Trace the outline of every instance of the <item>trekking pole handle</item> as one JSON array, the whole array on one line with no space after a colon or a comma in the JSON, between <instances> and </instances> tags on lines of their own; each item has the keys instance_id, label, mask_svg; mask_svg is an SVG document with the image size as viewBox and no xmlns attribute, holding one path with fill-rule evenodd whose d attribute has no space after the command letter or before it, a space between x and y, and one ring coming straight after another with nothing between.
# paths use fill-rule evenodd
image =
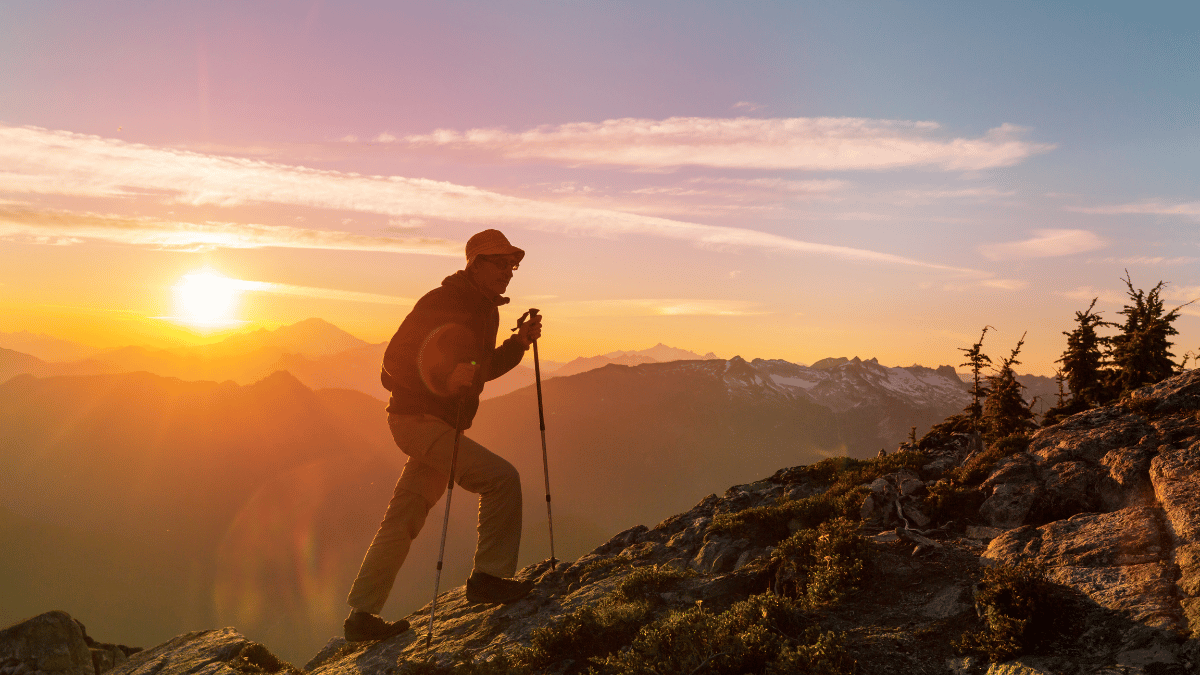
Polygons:
<instances>
[{"instance_id":1,"label":"trekking pole handle","mask_svg":"<svg viewBox=\"0 0 1200 675\"><path fill-rule=\"evenodd\" d=\"M528 320L535 318L539 315L539 309L535 308L530 308L518 319L517 324L511 331L514 332L518 331L524 324Z\"/></svg>"}]
</instances>

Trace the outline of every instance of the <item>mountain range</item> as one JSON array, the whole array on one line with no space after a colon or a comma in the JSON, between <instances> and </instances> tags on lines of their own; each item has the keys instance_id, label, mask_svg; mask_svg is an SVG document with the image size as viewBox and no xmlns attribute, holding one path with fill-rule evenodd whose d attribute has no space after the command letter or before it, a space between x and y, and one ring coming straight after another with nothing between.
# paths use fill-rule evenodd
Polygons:
<instances>
[{"instance_id":1,"label":"mountain range","mask_svg":"<svg viewBox=\"0 0 1200 675\"><path fill-rule=\"evenodd\" d=\"M43 335L27 333L0 333L0 383L23 372L37 376L110 374L141 371L187 380L231 381L248 385L282 369L290 372L312 389L341 388L357 390L385 401L388 395L379 382L379 370L387 343L368 343L321 319L313 318L273 330L262 329L234 335L216 343L187 348L165 349L132 346L101 350ZM543 378L574 374L613 363L626 365L688 359L717 358L711 353L705 356L660 344L641 351L618 351L596 357L581 357L567 363L546 360L540 363ZM533 365L531 359L488 385L484 398L499 396L534 383Z\"/></svg>"},{"instance_id":2,"label":"mountain range","mask_svg":"<svg viewBox=\"0 0 1200 675\"><path fill-rule=\"evenodd\" d=\"M0 556L1 622L19 619L52 604L78 615L100 616L123 644L145 644L208 625L235 625L293 659L324 642L344 615L344 595L383 512L404 459L389 436L379 399L348 389L313 389L281 370L254 383L190 381L145 372L44 377L22 374L0 385L0 525L4 540L14 542ZM871 455L904 439L911 425L923 429L964 405L965 395L947 373L919 368L886 368L870 359L817 370L783 362L734 359L608 366L543 382L558 557L580 556L618 529L670 515L707 493L788 465L840 454ZM521 473L527 500L523 561L549 556L544 512L536 507L544 490L535 392L528 387L484 402L469 435L512 461ZM386 611L407 612L427 601L427 574L436 560L437 536L426 532L417 542ZM475 501L462 494L453 503L446 578L466 578L474 539Z\"/></svg>"},{"instance_id":3,"label":"mountain range","mask_svg":"<svg viewBox=\"0 0 1200 675\"><path fill-rule=\"evenodd\" d=\"M312 389L335 388L353 389L385 401L388 395L379 382L379 370L386 343L368 343L323 320L314 318L273 330L262 329L235 335L216 343L191 348L157 349L135 346L101 350L60 339L25 332L0 334L0 383L23 372L37 376L110 374L141 371L188 380L232 381L248 385L280 370L287 370ZM580 357L568 362L541 361L542 379L572 375L608 365L634 365L685 360L714 360L719 358L711 352L704 355L660 344L641 350L620 350L590 357ZM535 383L531 357L485 388L484 399L500 396ZM1026 399L1035 400L1035 411L1039 413L1054 403L1058 386L1052 377L1018 374L1018 379L1026 388ZM850 362L848 357L833 357L816 362L810 367L819 370ZM958 374L965 382L969 376Z\"/></svg>"}]
</instances>

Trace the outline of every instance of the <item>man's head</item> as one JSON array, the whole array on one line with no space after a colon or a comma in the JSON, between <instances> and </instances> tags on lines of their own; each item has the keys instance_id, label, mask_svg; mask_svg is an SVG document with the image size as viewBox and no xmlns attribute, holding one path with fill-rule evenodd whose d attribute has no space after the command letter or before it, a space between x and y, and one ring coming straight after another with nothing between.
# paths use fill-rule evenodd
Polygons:
<instances>
[{"instance_id":1,"label":"man's head","mask_svg":"<svg viewBox=\"0 0 1200 675\"><path fill-rule=\"evenodd\" d=\"M504 293L515 269L523 258L525 253L522 249L512 246L502 233L494 229L489 229L473 235L466 244L467 270L477 285L484 290L498 296Z\"/></svg>"}]
</instances>

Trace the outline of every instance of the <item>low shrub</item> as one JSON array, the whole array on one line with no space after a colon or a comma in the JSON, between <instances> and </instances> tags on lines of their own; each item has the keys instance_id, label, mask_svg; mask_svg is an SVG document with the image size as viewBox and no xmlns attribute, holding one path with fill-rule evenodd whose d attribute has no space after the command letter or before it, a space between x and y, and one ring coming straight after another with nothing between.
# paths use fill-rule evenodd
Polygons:
<instances>
[{"instance_id":1,"label":"low shrub","mask_svg":"<svg viewBox=\"0 0 1200 675\"><path fill-rule=\"evenodd\" d=\"M242 648L237 657L230 662L231 668L246 675L269 674L275 674L281 671L288 673L297 673L301 671L290 664L282 661L264 646L257 643L249 643Z\"/></svg>"},{"instance_id":2,"label":"low shrub","mask_svg":"<svg viewBox=\"0 0 1200 675\"><path fill-rule=\"evenodd\" d=\"M870 561L870 548L865 538L859 534L856 523L844 518L838 518L822 524L817 528L800 530L781 543L771 554L771 565L776 571L775 591L781 595L795 599L805 607L815 608L837 602L857 589Z\"/></svg>"},{"instance_id":3,"label":"low shrub","mask_svg":"<svg viewBox=\"0 0 1200 675\"><path fill-rule=\"evenodd\" d=\"M801 528L815 528L836 517L857 518L868 491L864 486L839 494L826 493L794 500L785 500L769 505L749 508L738 512L717 515L709 526L708 532L736 534L740 536L751 535L765 545L772 545L788 537L791 531L788 524L796 521Z\"/></svg>"},{"instance_id":4,"label":"low shrub","mask_svg":"<svg viewBox=\"0 0 1200 675\"><path fill-rule=\"evenodd\" d=\"M996 463L1001 459L1028 450L1030 439L1025 435L1012 435L999 440L989 446L985 451L974 456L964 464L950 471L947 476L952 483L962 486L977 486L990 476Z\"/></svg>"},{"instance_id":5,"label":"low shrub","mask_svg":"<svg viewBox=\"0 0 1200 675\"><path fill-rule=\"evenodd\" d=\"M674 613L643 629L628 648L596 662L600 672L629 674L690 673L738 674L747 673L818 673L824 675L852 674L856 664L843 647L837 635L818 631L793 601L769 594L750 597L718 615L698 607Z\"/></svg>"},{"instance_id":6,"label":"low shrub","mask_svg":"<svg viewBox=\"0 0 1200 675\"><path fill-rule=\"evenodd\" d=\"M953 645L963 653L981 653L994 662L1004 661L1033 650L1054 637L1060 630L1064 604L1053 599L1055 586L1046 579L1044 568L1026 560L1018 565L1000 565L985 569L980 582L976 585L975 605L984 623L981 629L966 632Z\"/></svg>"},{"instance_id":7,"label":"low shrub","mask_svg":"<svg viewBox=\"0 0 1200 675\"><path fill-rule=\"evenodd\" d=\"M681 569L671 565L639 566L622 578L616 589L612 592L611 597L615 600L626 602L633 602L645 600L653 601L657 599L658 594L666 591L684 579L696 576L697 572L691 569Z\"/></svg>"},{"instance_id":8,"label":"low shrub","mask_svg":"<svg viewBox=\"0 0 1200 675\"><path fill-rule=\"evenodd\" d=\"M805 467L798 467L793 475L821 484L829 485L827 491L837 495L843 494L864 483L868 483L881 476L904 469L916 472L929 461L928 457L920 451L907 450L880 457L862 460L846 457L832 457Z\"/></svg>"},{"instance_id":9,"label":"low shrub","mask_svg":"<svg viewBox=\"0 0 1200 675\"><path fill-rule=\"evenodd\" d=\"M506 656L505 666L510 665L519 671L540 672L552 664L571 659L575 664L568 672L577 672L586 667L591 659L608 655L631 642L643 626L652 619L651 604L643 601L629 603L606 599L594 605L588 605L560 617L548 625L533 629L530 646L516 649Z\"/></svg>"},{"instance_id":10,"label":"low shrub","mask_svg":"<svg viewBox=\"0 0 1200 675\"><path fill-rule=\"evenodd\" d=\"M958 413L949 417L932 427L917 443L918 449L924 450L937 448L946 445L954 434L969 434L978 430L978 424L971 416L965 413Z\"/></svg>"},{"instance_id":11,"label":"low shrub","mask_svg":"<svg viewBox=\"0 0 1200 675\"><path fill-rule=\"evenodd\" d=\"M953 520L973 519L978 513L978 509L986 498L983 492L977 488L958 485L947 478L926 486L927 492L922 501L922 509L933 521L943 523Z\"/></svg>"},{"instance_id":12,"label":"low shrub","mask_svg":"<svg viewBox=\"0 0 1200 675\"><path fill-rule=\"evenodd\" d=\"M1082 398L1074 397L1069 401L1060 406L1053 407L1046 410L1041 421L1041 427L1047 427L1052 426L1075 414L1091 409L1092 405Z\"/></svg>"},{"instance_id":13,"label":"low shrub","mask_svg":"<svg viewBox=\"0 0 1200 675\"><path fill-rule=\"evenodd\" d=\"M622 567L632 567L632 561L627 558L615 556L609 556L607 557L599 557L579 567L579 569L571 571L580 581L585 582L594 576L608 576L612 574Z\"/></svg>"}]
</instances>

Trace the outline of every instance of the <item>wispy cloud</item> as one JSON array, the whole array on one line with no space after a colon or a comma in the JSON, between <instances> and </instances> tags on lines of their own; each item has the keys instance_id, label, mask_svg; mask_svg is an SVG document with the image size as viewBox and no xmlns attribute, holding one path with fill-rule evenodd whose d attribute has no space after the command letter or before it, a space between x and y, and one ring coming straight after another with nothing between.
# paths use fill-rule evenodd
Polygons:
<instances>
[{"instance_id":1,"label":"wispy cloud","mask_svg":"<svg viewBox=\"0 0 1200 675\"><path fill-rule=\"evenodd\" d=\"M1072 229L1046 229L1034 231L1035 236L1026 240L1014 242L987 244L979 246L980 253L992 261L1064 256L1099 249L1107 245L1105 241L1097 235L1089 231Z\"/></svg>"},{"instance_id":2,"label":"wispy cloud","mask_svg":"<svg viewBox=\"0 0 1200 675\"><path fill-rule=\"evenodd\" d=\"M353 291L267 282L237 280L238 290L270 293L349 302L397 305L408 305L415 304L416 299L404 297Z\"/></svg>"},{"instance_id":3,"label":"wispy cloud","mask_svg":"<svg viewBox=\"0 0 1200 675\"><path fill-rule=\"evenodd\" d=\"M1088 286L1081 286L1074 289L1059 293L1064 297L1082 302L1091 302L1091 300L1097 298L1107 304L1120 305L1126 301L1127 297L1124 293L1110 289L1098 289ZM1079 309L1086 309L1086 306Z\"/></svg>"},{"instance_id":4,"label":"wispy cloud","mask_svg":"<svg viewBox=\"0 0 1200 675\"><path fill-rule=\"evenodd\" d=\"M1181 308L1181 314L1192 316L1200 316L1200 307L1191 303L1200 302L1200 286L1190 286L1174 287L1167 283L1164 288L1162 294L1163 299L1176 305L1168 305L1168 310L1181 306L1188 305ZM1084 303L1096 298L1106 305L1123 306L1130 301L1126 289L1098 289L1088 286L1083 286L1059 294L1063 296Z\"/></svg>"},{"instance_id":5,"label":"wispy cloud","mask_svg":"<svg viewBox=\"0 0 1200 675\"><path fill-rule=\"evenodd\" d=\"M282 226L230 223L196 223L164 220L146 217L130 217L60 211L38 211L0 208L0 237L30 240L36 243L77 244L91 239L135 245L191 250L207 248L253 248L272 247L392 252L450 256L461 256L462 247L459 243L437 238L404 238L372 236L340 231L315 230Z\"/></svg>"},{"instance_id":6,"label":"wispy cloud","mask_svg":"<svg viewBox=\"0 0 1200 675\"><path fill-rule=\"evenodd\" d=\"M986 287L1004 290L1021 290L1029 286L1029 282L1024 280L1010 279L986 279L980 281L980 285Z\"/></svg>"},{"instance_id":7,"label":"wispy cloud","mask_svg":"<svg viewBox=\"0 0 1200 675\"><path fill-rule=\"evenodd\" d=\"M891 193L896 204L930 204L948 201L959 201L982 202L1014 196L1015 191L984 187L977 188L941 189L923 189L901 190Z\"/></svg>"},{"instance_id":8,"label":"wispy cloud","mask_svg":"<svg viewBox=\"0 0 1200 675\"><path fill-rule=\"evenodd\" d=\"M731 106L732 109L740 110L744 110L748 112L754 112L765 107L761 104L748 101L740 101Z\"/></svg>"},{"instance_id":9,"label":"wispy cloud","mask_svg":"<svg viewBox=\"0 0 1200 675\"><path fill-rule=\"evenodd\" d=\"M1200 286L1186 286L1176 287L1166 286L1166 297L1174 302L1185 303L1196 301L1200 298Z\"/></svg>"},{"instance_id":10,"label":"wispy cloud","mask_svg":"<svg viewBox=\"0 0 1200 675\"><path fill-rule=\"evenodd\" d=\"M1109 257L1093 259L1089 260L1089 264L1147 265L1157 266L1178 265L1186 265L1200 262L1200 258L1196 257L1177 256L1173 257L1155 256L1145 256L1113 257Z\"/></svg>"},{"instance_id":11,"label":"wispy cloud","mask_svg":"<svg viewBox=\"0 0 1200 675\"><path fill-rule=\"evenodd\" d=\"M963 171L1012 166L1031 156L1054 149L1055 145L1022 140L1024 129L1006 123L977 138L935 138L939 125L934 122L882 120L855 118L780 118L776 119L675 117L662 120L626 118L594 123L578 123L540 127L520 133L498 129L474 129L463 132L445 129L401 139L405 144L488 151L507 158L583 164L605 164L656 170L689 165L729 168L829 170L871 170L918 167Z\"/></svg>"},{"instance_id":12,"label":"wispy cloud","mask_svg":"<svg viewBox=\"0 0 1200 675\"><path fill-rule=\"evenodd\" d=\"M1171 204L1152 201L1133 204L1083 207L1077 206L1065 208L1069 211L1091 214L1108 215L1136 214L1181 216L1195 218L1200 217L1200 202L1194 202Z\"/></svg>"},{"instance_id":13,"label":"wispy cloud","mask_svg":"<svg viewBox=\"0 0 1200 675\"><path fill-rule=\"evenodd\" d=\"M759 315L769 313L758 308L757 303L739 301L704 299L612 299L608 300L581 301L554 304L555 315L571 317L622 316L740 316Z\"/></svg>"},{"instance_id":14,"label":"wispy cloud","mask_svg":"<svg viewBox=\"0 0 1200 675\"><path fill-rule=\"evenodd\" d=\"M26 127L0 127L0 192L95 197L203 205L278 204L378 214L404 219L428 219L527 228L571 234L607 237L641 235L686 241L702 247L743 248L828 257L872 264L907 266L976 275L980 272L876 251L803 241L751 229L707 225L632 213L514 197L472 187L424 179L361 175L144 146L100 137ZM447 255L462 248L440 239L398 239L362 233L338 232L263 225L178 223L88 215L61 219L61 231L9 213L9 226L16 220L22 228L40 227L44 234L65 234L98 238L114 237L121 241L167 246L290 245L321 248L353 248Z\"/></svg>"},{"instance_id":15,"label":"wispy cloud","mask_svg":"<svg viewBox=\"0 0 1200 675\"><path fill-rule=\"evenodd\" d=\"M813 195L826 195L846 190L850 185L849 181L834 179L795 180L776 178L765 178L745 179L722 177L697 177L690 180L690 183L721 185L749 188L790 194Z\"/></svg>"}]
</instances>

